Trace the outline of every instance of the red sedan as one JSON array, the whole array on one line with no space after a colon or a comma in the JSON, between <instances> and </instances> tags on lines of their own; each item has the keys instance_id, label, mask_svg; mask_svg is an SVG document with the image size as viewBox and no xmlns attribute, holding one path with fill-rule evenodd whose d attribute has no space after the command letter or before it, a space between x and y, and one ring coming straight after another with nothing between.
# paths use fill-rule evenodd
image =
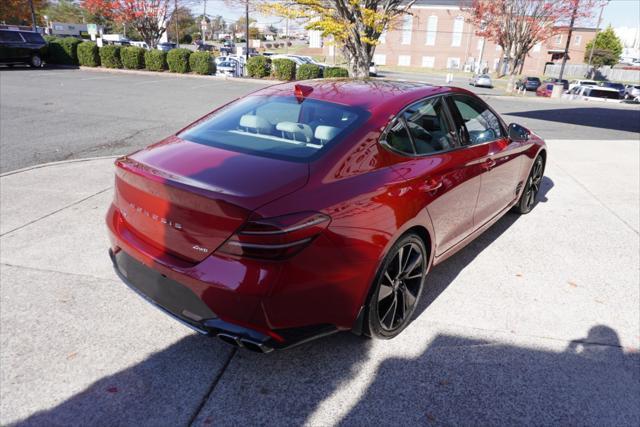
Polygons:
<instances>
[{"instance_id":1,"label":"red sedan","mask_svg":"<svg viewBox=\"0 0 640 427\"><path fill-rule=\"evenodd\" d=\"M314 80L301 85L289 83L262 89L218 109L167 139L116 161L115 198L106 217L111 239L110 254L117 273L132 289L175 318L198 331L254 351L269 352L343 329L378 338L393 338L407 326L428 280L429 269L457 252L511 209L524 215L534 207L547 159L544 141L520 125L506 125L488 105L467 90L406 82L347 80Z\"/></svg>"}]
</instances>

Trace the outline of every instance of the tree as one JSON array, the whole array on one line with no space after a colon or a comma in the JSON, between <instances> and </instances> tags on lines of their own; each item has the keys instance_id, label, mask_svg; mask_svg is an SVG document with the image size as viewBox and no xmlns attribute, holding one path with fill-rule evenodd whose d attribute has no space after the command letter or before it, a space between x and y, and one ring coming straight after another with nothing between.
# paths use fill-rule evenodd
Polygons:
<instances>
[{"instance_id":1,"label":"tree","mask_svg":"<svg viewBox=\"0 0 640 427\"><path fill-rule=\"evenodd\" d=\"M462 9L468 13L468 19L477 29L477 34L493 41L501 47L504 53L504 63L498 72L503 75L505 67L509 68L511 76L517 73L519 64L521 68L528 53L537 43L543 42L557 33L566 29L566 24L571 21L572 15L576 21L590 17L594 7L599 0L556 0L552 1L530 0L472 0L471 5Z\"/></svg>"},{"instance_id":2,"label":"tree","mask_svg":"<svg viewBox=\"0 0 640 427\"><path fill-rule=\"evenodd\" d=\"M88 13L77 4L71 0L60 0L56 3L51 3L47 4L42 13L47 16L49 21L54 22L76 23L85 22Z\"/></svg>"},{"instance_id":3,"label":"tree","mask_svg":"<svg viewBox=\"0 0 640 427\"><path fill-rule=\"evenodd\" d=\"M142 38L151 48L155 48L160 38L166 30L168 9L168 4L169 0L82 0L82 7L90 12L107 19L112 19L117 22L130 24L136 29Z\"/></svg>"},{"instance_id":4,"label":"tree","mask_svg":"<svg viewBox=\"0 0 640 427\"><path fill-rule=\"evenodd\" d=\"M596 68L605 65L614 65L618 62L623 50L623 46L621 41L617 36L611 25L609 25L607 29L598 33L594 39L587 43L586 47L584 61L588 62L591 50L593 47L593 57L591 62Z\"/></svg>"},{"instance_id":5,"label":"tree","mask_svg":"<svg viewBox=\"0 0 640 427\"><path fill-rule=\"evenodd\" d=\"M32 25L31 9L28 1L24 0L1 0L2 4L0 7L0 23L16 25ZM36 12L36 18L37 24L42 24L42 11L48 0L33 0L34 7Z\"/></svg>"},{"instance_id":6,"label":"tree","mask_svg":"<svg viewBox=\"0 0 640 427\"><path fill-rule=\"evenodd\" d=\"M193 16L191 11L188 7L180 6L172 12L168 23L167 24L167 31L169 40L176 40L176 18L178 22L178 32L181 37L197 32L199 28L199 26Z\"/></svg>"},{"instance_id":7,"label":"tree","mask_svg":"<svg viewBox=\"0 0 640 427\"><path fill-rule=\"evenodd\" d=\"M343 54L347 60L350 73L352 77L367 77L369 73L369 68L376 46L383 31L387 29L401 16L408 13L415 0L285 0L278 2L269 2L262 8L270 13L289 18L303 18L308 20L307 29L322 31L323 37L332 37L336 46L340 46Z\"/></svg>"}]
</instances>

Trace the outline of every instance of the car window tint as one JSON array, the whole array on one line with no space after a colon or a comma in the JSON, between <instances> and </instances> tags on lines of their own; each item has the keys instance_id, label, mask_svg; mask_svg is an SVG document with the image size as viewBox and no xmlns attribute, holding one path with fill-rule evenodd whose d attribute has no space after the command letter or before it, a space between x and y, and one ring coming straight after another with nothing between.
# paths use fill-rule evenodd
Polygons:
<instances>
[{"instance_id":1,"label":"car window tint","mask_svg":"<svg viewBox=\"0 0 640 427\"><path fill-rule=\"evenodd\" d=\"M443 102L441 98L433 98L414 104L407 108L404 113L404 117L414 142L417 154L427 154L456 148L456 140L452 136L443 108Z\"/></svg>"},{"instance_id":2,"label":"car window tint","mask_svg":"<svg viewBox=\"0 0 640 427\"><path fill-rule=\"evenodd\" d=\"M499 120L496 115L491 112L481 101L469 97L455 96L454 102L464 122L467 129L470 144L478 144L497 139L502 137L502 131Z\"/></svg>"},{"instance_id":3,"label":"car window tint","mask_svg":"<svg viewBox=\"0 0 640 427\"><path fill-rule=\"evenodd\" d=\"M16 31L4 31L0 30L0 41L9 42L23 42L23 40L19 33Z\"/></svg>"},{"instance_id":4,"label":"car window tint","mask_svg":"<svg viewBox=\"0 0 640 427\"><path fill-rule=\"evenodd\" d=\"M414 154L414 151L409 134L402 120L396 120L391 126L387 132L386 137L386 143L398 151L409 154Z\"/></svg>"},{"instance_id":5,"label":"car window tint","mask_svg":"<svg viewBox=\"0 0 640 427\"><path fill-rule=\"evenodd\" d=\"M25 40L30 43L45 43L44 39L43 38L39 33L31 32L22 32L20 33Z\"/></svg>"}]
</instances>

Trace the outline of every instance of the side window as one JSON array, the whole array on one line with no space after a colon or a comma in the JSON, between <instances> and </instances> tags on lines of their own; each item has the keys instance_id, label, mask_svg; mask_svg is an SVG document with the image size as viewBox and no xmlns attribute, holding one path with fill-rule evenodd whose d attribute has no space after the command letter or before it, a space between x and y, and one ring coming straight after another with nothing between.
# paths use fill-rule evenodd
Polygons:
<instances>
[{"instance_id":1,"label":"side window","mask_svg":"<svg viewBox=\"0 0 640 427\"><path fill-rule=\"evenodd\" d=\"M409 134L402 120L396 119L391 126L387 132L385 138L387 144L395 149L400 152L410 154L414 154L414 151Z\"/></svg>"},{"instance_id":2,"label":"side window","mask_svg":"<svg viewBox=\"0 0 640 427\"><path fill-rule=\"evenodd\" d=\"M484 103L476 99L465 96L454 96L454 104L458 111L465 125L467 131L470 144L479 144L501 138L503 134L500 122L496 115L492 113Z\"/></svg>"},{"instance_id":3,"label":"side window","mask_svg":"<svg viewBox=\"0 0 640 427\"><path fill-rule=\"evenodd\" d=\"M9 42L23 42L23 40L19 33L16 31L1 31L0 29L0 41Z\"/></svg>"},{"instance_id":4,"label":"side window","mask_svg":"<svg viewBox=\"0 0 640 427\"><path fill-rule=\"evenodd\" d=\"M445 114L443 100L439 97L416 103L407 108L404 113L404 117L414 142L417 154L427 154L458 148L457 140L453 138L450 127Z\"/></svg>"}]
</instances>

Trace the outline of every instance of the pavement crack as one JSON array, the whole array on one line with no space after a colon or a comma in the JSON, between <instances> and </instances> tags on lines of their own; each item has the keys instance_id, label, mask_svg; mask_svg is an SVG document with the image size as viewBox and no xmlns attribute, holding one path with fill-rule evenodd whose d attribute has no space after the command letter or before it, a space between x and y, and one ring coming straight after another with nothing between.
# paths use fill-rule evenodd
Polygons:
<instances>
[{"instance_id":1,"label":"pavement crack","mask_svg":"<svg viewBox=\"0 0 640 427\"><path fill-rule=\"evenodd\" d=\"M43 216L13 229L0 234L0 237L3 237L14 232L24 228L30 225L40 221L62 211L79 204L85 201L103 193L111 189L111 185L105 189L98 191L98 192L88 196L70 204L58 209Z\"/></svg>"},{"instance_id":2,"label":"pavement crack","mask_svg":"<svg viewBox=\"0 0 640 427\"><path fill-rule=\"evenodd\" d=\"M209 398L214 391L217 385L226 371L231 361L236 354L238 350L237 348L233 348L229 356L222 367L220 371L213 381L197 408L193 415L191 416L187 425L189 426L193 426L197 418L204 407Z\"/></svg>"},{"instance_id":3,"label":"pavement crack","mask_svg":"<svg viewBox=\"0 0 640 427\"><path fill-rule=\"evenodd\" d=\"M1 266L29 270L37 272L46 273L51 273L75 276L89 278L96 280L104 280L111 281L115 283L119 283L121 281L115 277L115 273L113 278L108 278L87 274L64 271L42 268L28 266L3 262L0 265Z\"/></svg>"}]
</instances>

